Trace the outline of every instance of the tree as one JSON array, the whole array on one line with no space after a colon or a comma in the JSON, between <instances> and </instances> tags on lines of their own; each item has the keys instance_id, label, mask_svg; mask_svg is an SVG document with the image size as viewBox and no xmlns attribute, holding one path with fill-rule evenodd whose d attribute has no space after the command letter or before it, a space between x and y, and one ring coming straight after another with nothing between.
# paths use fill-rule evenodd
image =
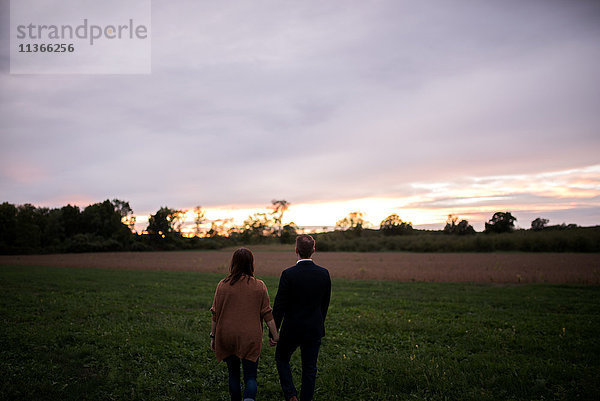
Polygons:
<instances>
[{"instance_id":1,"label":"tree","mask_svg":"<svg viewBox=\"0 0 600 401\"><path fill-rule=\"evenodd\" d=\"M282 234L282 224L283 216L285 212L289 207L290 203L285 200L272 200L271 203L272 215L274 225L277 226L277 233L280 237Z\"/></svg>"},{"instance_id":2,"label":"tree","mask_svg":"<svg viewBox=\"0 0 600 401\"><path fill-rule=\"evenodd\" d=\"M201 225L206 221L205 216L205 212L199 204L198 206L196 206L194 210L195 216L194 220L195 226L195 235L198 237L201 231Z\"/></svg>"},{"instance_id":3,"label":"tree","mask_svg":"<svg viewBox=\"0 0 600 401\"><path fill-rule=\"evenodd\" d=\"M14 205L4 201L0 206L0 253L7 253L12 250L16 238L17 218L17 209Z\"/></svg>"},{"instance_id":4,"label":"tree","mask_svg":"<svg viewBox=\"0 0 600 401\"><path fill-rule=\"evenodd\" d=\"M453 234L455 230L456 224L457 220L458 222L458 217L451 214L449 214L447 219L446 224L443 230L445 234Z\"/></svg>"},{"instance_id":5,"label":"tree","mask_svg":"<svg viewBox=\"0 0 600 401\"><path fill-rule=\"evenodd\" d=\"M405 222L396 214L392 214L381 221L380 226L380 231L385 235L399 235L408 234L413 231L412 222Z\"/></svg>"},{"instance_id":6,"label":"tree","mask_svg":"<svg viewBox=\"0 0 600 401\"><path fill-rule=\"evenodd\" d=\"M293 222L289 222L291 223L284 225L280 233L280 242L283 243L294 243L297 235L298 226Z\"/></svg>"},{"instance_id":7,"label":"tree","mask_svg":"<svg viewBox=\"0 0 600 401\"><path fill-rule=\"evenodd\" d=\"M272 228L272 221L270 217L265 213L255 213L249 217L243 222L243 227L242 236L244 240L255 239L260 239L271 234Z\"/></svg>"},{"instance_id":8,"label":"tree","mask_svg":"<svg viewBox=\"0 0 600 401\"><path fill-rule=\"evenodd\" d=\"M456 234L461 235L470 235L475 234L475 229L471 226L467 220L464 219L460 221L456 227Z\"/></svg>"},{"instance_id":9,"label":"tree","mask_svg":"<svg viewBox=\"0 0 600 401\"><path fill-rule=\"evenodd\" d=\"M130 231L134 232L135 230L136 217L133 214L133 209L130 207L129 202L117 199L113 199L112 203L116 212L121 216L121 220L123 224L127 225L129 227Z\"/></svg>"},{"instance_id":10,"label":"tree","mask_svg":"<svg viewBox=\"0 0 600 401\"><path fill-rule=\"evenodd\" d=\"M219 219L211 221L211 227L206 234L207 237L211 237L226 236L228 233L228 228L227 226L232 224L234 218L228 218L226 219Z\"/></svg>"},{"instance_id":11,"label":"tree","mask_svg":"<svg viewBox=\"0 0 600 401\"><path fill-rule=\"evenodd\" d=\"M117 238L124 240L126 236L124 230L128 228L123 222L123 217L133 213L127 202L116 200L116 204L107 199L103 202L92 204L86 207L81 214L80 222L84 232L96 235L105 238ZM130 230L127 234L131 234Z\"/></svg>"},{"instance_id":12,"label":"tree","mask_svg":"<svg viewBox=\"0 0 600 401\"><path fill-rule=\"evenodd\" d=\"M49 251L56 251L61 248L61 244L65 239L65 231L64 227L63 222L62 210L56 208L48 210L47 219L47 223L44 230L43 235L43 242L45 248L50 248Z\"/></svg>"},{"instance_id":13,"label":"tree","mask_svg":"<svg viewBox=\"0 0 600 401\"><path fill-rule=\"evenodd\" d=\"M443 230L446 234L466 235L475 234L475 230L468 222L468 221L464 219L457 223L459 217L449 214L447 220L446 225Z\"/></svg>"},{"instance_id":14,"label":"tree","mask_svg":"<svg viewBox=\"0 0 600 401\"><path fill-rule=\"evenodd\" d=\"M547 225L549 222L549 220L548 219L537 217L539 218L537 218L531 222L531 229L535 231L540 231L544 229Z\"/></svg>"},{"instance_id":15,"label":"tree","mask_svg":"<svg viewBox=\"0 0 600 401\"><path fill-rule=\"evenodd\" d=\"M120 200L116 198L112 200L112 204L115 211L116 212L122 217L120 218L125 218L129 215L133 213L133 211L129 204L129 202Z\"/></svg>"},{"instance_id":16,"label":"tree","mask_svg":"<svg viewBox=\"0 0 600 401\"><path fill-rule=\"evenodd\" d=\"M350 212L347 216L340 220L336 221L336 229L347 231L352 231L359 235L361 234L363 227L368 223L364 219L364 212Z\"/></svg>"},{"instance_id":17,"label":"tree","mask_svg":"<svg viewBox=\"0 0 600 401\"><path fill-rule=\"evenodd\" d=\"M163 238L170 236L180 236L180 231L182 222L183 214L181 210L172 209L167 207L161 207L155 214L150 216L147 231L151 235L157 237L159 236Z\"/></svg>"},{"instance_id":18,"label":"tree","mask_svg":"<svg viewBox=\"0 0 600 401\"><path fill-rule=\"evenodd\" d=\"M496 212L490 220L485 225L485 233L497 233L512 232L514 228L514 222L518 220L509 212Z\"/></svg>"},{"instance_id":19,"label":"tree","mask_svg":"<svg viewBox=\"0 0 600 401\"><path fill-rule=\"evenodd\" d=\"M23 250L37 250L40 248L42 240L42 228L40 222L38 210L32 204L25 204L17 206L15 245Z\"/></svg>"},{"instance_id":20,"label":"tree","mask_svg":"<svg viewBox=\"0 0 600 401\"><path fill-rule=\"evenodd\" d=\"M61 219L65 237L69 238L77 234L82 232L81 217L81 211L79 207L68 204L69 205L61 207Z\"/></svg>"}]
</instances>

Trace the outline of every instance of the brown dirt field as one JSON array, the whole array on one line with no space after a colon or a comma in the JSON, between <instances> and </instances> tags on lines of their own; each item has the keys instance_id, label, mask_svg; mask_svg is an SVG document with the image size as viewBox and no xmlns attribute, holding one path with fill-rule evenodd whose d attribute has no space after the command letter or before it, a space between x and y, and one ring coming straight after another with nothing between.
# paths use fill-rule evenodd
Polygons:
<instances>
[{"instance_id":1,"label":"brown dirt field","mask_svg":"<svg viewBox=\"0 0 600 401\"><path fill-rule=\"evenodd\" d=\"M559 283L600 284L600 254L549 253L371 253L334 252L314 254L315 263L328 268L333 278L344 278L376 280L450 282L511 283ZM60 254L56 255L30 255L0 256L0 265L19 265L85 268L107 268L145 270L164 270L226 273L232 252L228 249L219 251L173 252ZM297 261L292 250L277 251L257 246L252 248L255 256L255 273L259 276L278 276L284 268L291 266Z\"/></svg>"}]
</instances>

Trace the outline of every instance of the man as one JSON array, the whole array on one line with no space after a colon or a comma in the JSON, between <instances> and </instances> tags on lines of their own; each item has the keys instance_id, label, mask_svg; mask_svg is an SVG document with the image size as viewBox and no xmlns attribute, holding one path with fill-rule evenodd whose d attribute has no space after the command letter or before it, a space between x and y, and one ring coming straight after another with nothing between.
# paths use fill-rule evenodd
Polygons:
<instances>
[{"instance_id":1,"label":"man","mask_svg":"<svg viewBox=\"0 0 600 401\"><path fill-rule=\"evenodd\" d=\"M301 235L296 238L296 253L299 259L296 265L287 269L282 272L278 289L274 302L273 311L276 326L281 330L275 354L276 363L283 392L286 400L293 401L298 401L296 388L294 387L290 365L291 354L300 346L302 364L302 381L300 401L311 401L314 393L317 366L317 361L321 340L325 333L324 322L330 301L331 283L328 270L316 265L311 258L315 250L315 240L309 235Z\"/></svg>"}]
</instances>

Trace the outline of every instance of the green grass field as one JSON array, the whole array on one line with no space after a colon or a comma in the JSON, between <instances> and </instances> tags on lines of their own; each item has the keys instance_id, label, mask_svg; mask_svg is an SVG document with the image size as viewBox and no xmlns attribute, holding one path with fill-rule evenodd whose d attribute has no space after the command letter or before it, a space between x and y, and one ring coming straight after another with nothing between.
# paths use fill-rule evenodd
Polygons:
<instances>
[{"instance_id":1,"label":"green grass field","mask_svg":"<svg viewBox=\"0 0 600 401\"><path fill-rule=\"evenodd\" d=\"M600 286L551 285L527 285L503 286L471 284L374 282L335 280L319 364L315 400L504 400L597 399L600 394ZM174 272L15 267L0 266L0 382L2 399L121 400L228 400L226 366L217 362L209 348L210 307L216 284L223 275ZM264 343L259 368L259 400L282 400L274 362L274 350ZM276 277L264 277L273 301L277 286ZM299 385L299 356L295 354L296 376Z\"/></svg>"}]
</instances>

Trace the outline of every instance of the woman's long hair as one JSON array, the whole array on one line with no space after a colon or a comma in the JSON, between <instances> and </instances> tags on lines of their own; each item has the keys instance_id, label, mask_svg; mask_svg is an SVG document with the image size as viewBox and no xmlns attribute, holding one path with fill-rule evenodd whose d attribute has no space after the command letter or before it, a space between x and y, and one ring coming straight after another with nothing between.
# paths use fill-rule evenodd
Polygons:
<instances>
[{"instance_id":1,"label":"woman's long hair","mask_svg":"<svg viewBox=\"0 0 600 401\"><path fill-rule=\"evenodd\" d=\"M251 276L254 277L254 258L252 253L249 249L245 248L239 248L233 254L230 266L229 274L223 282L229 282L231 286L236 283L240 279L242 275L247 275L249 280Z\"/></svg>"}]
</instances>

